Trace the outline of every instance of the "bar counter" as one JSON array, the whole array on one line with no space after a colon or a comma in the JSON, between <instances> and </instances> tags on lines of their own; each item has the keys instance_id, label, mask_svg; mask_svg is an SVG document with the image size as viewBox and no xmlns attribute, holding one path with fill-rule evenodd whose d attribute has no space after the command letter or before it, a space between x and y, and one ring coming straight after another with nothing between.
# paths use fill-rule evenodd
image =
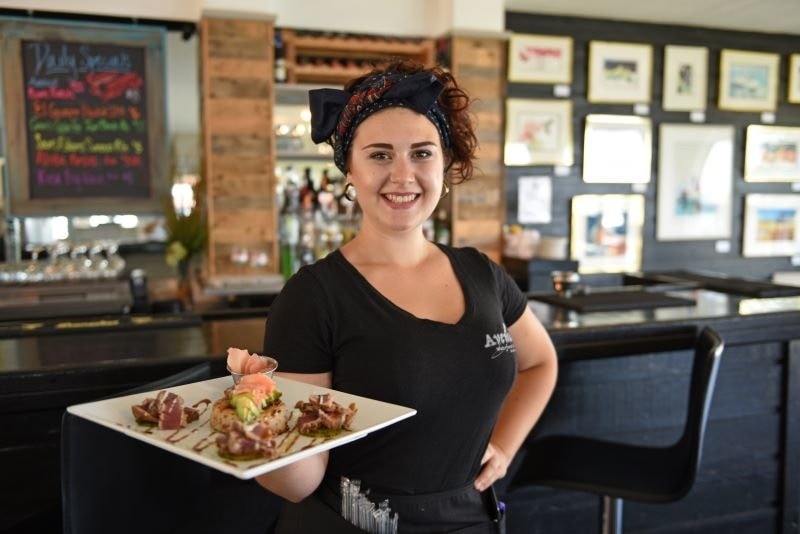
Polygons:
<instances>
[{"instance_id":1,"label":"bar counter","mask_svg":"<svg viewBox=\"0 0 800 534\"><path fill-rule=\"evenodd\" d=\"M695 301L689 305L584 313L544 302L531 293L530 306L550 332L559 354L560 368L557 391L530 439L552 433L573 433L652 444L671 443L681 430L686 405L691 344L698 329L708 325L718 331L726 343L712 407L701 469L694 489L684 501L665 505L625 504L626 533L658 528L658 532L725 532L733 528L746 532L800 532L800 482L796 474L800 468L800 297L750 298L703 289L683 289L663 293ZM3 474L0 495L10 511L0 521L0 532L21 525L51 529L59 519L58 437L61 414L66 406L114 394L201 362L223 358L228 346L260 350L267 308L201 315L191 314L111 317L0 323L0 415L4 429L0 443L0 459ZM593 532L597 523L598 499L591 495L538 488L523 488L508 492L502 483L499 488L509 507L509 532Z\"/></svg>"}]
</instances>

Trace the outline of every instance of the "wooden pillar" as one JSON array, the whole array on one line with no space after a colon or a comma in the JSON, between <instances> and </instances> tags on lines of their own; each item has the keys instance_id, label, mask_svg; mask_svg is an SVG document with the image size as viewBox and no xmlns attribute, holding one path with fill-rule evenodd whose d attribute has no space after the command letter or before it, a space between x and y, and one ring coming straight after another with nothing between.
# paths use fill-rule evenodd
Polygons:
<instances>
[{"instance_id":1,"label":"wooden pillar","mask_svg":"<svg viewBox=\"0 0 800 534\"><path fill-rule=\"evenodd\" d=\"M505 83L505 69L507 49L507 39L499 37L485 37L453 36L451 44L451 70L458 81L474 100L473 109L476 117L479 146L476 171L472 180L454 187L452 191L453 198L451 206L452 242L455 246L474 246L496 261L500 261L502 249L502 227L505 221L505 197L503 155L503 143Z\"/></svg>"},{"instance_id":2,"label":"wooden pillar","mask_svg":"<svg viewBox=\"0 0 800 534\"><path fill-rule=\"evenodd\" d=\"M273 76L274 24L272 20L246 20L218 17L203 17L200 27L200 66L201 72L203 163L209 232L206 262L206 275L209 282L241 277L278 273L278 241L275 193L275 142L273 130L274 87ZM232 253L236 247L248 251L251 257L246 263L232 262ZM252 259L258 252L265 252L268 261L265 266L253 265Z\"/></svg>"}]
</instances>

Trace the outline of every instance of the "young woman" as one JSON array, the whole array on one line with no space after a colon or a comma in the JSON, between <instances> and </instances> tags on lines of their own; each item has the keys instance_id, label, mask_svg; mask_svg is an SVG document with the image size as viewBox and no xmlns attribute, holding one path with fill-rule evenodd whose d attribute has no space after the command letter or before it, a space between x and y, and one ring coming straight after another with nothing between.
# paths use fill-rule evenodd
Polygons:
<instances>
[{"instance_id":1,"label":"young woman","mask_svg":"<svg viewBox=\"0 0 800 534\"><path fill-rule=\"evenodd\" d=\"M417 415L359 440L259 477L259 484L288 500L278 524L278 532L356 532L339 516L337 491L341 477L360 480L373 502L388 499L390 508L399 514L399 532L496 532L495 509L486 500L487 489L504 475L511 460L541 414L553 390L557 372L555 352L548 335L527 306L526 298L501 268L475 249L441 246L425 239L422 227L453 183L471 178L476 141L469 113L469 99L450 74L401 60L348 83L344 91L328 89L311 91L312 139L333 145L335 165L347 176L347 193L356 199L364 215L356 238L291 278L272 305L266 327L264 352L278 359L283 376L417 409Z\"/></svg>"}]
</instances>

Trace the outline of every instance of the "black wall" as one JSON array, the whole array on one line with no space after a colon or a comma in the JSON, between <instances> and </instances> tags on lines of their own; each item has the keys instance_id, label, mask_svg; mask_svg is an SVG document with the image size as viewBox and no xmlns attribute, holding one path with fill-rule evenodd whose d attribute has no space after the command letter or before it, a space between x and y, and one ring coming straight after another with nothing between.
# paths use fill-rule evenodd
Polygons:
<instances>
[{"instance_id":1,"label":"black wall","mask_svg":"<svg viewBox=\"0 0 800 534\"><path fill-rule=\"evenodd\" d=\"M596 104L587 102L587 64L589 41L597 40L653 44L653 71L650 113L653 129L652 179L645 194L645 219L643 242L642 270L694 269L721 272L729 275L768 279L774 271L795 270L788 257L746 258L742 256L742 239L744 195L748 193L793 193L790 183L745 183L742 176L746 125L760 123L760 113L728 112L717 108L720 50L727 49L780 53L781 61L778 106L775 125L800 126L800 105L786 103L788 54L800 52L800 36L750 33L580 18L557 17L507 12L506 27L510 32L570 36L574 39L572 96L575 163L568 176L554 176L552 166L524 167L506 167L507 223L517 223L517 179L521 176L548 175L553 177L552 223L544 225L529 225L547 236L568 236L570 229L570 202L573 195L610 193L631 194L631 184L586 184L581 180L583 132L586 115L590 113L633 115L633 104ZM690 123L688 112L666 112L661 109L663 54L666 44L709 47L708 103L706 110L706 124L730 124L735 126L733 204L733 221L730 253L716 253L714 240L667 242L655 241L655 230L658 148L658 128L660 123ZM553 98L553 86L508 82L507 98Z\"/></svg>"}]
</instances>

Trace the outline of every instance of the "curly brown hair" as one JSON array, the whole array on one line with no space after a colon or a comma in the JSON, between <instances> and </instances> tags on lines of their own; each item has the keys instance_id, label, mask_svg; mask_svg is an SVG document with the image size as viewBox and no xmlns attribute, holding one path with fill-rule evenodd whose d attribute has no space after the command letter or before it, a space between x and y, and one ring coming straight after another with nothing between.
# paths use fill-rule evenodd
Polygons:
<instances>
[{"instance_id":1,"label":"curly brown hair","mask_svg":"<svg viewBox=\"0 0 800 534\"><path fill-rule=\"evenodd\" d=\"M345 85L345 90L352 91L369 77L379 74L394 72L412 74L420 72L428 72L434 75L442 84L444 88L437 101L450 126L452 139L446 157L445 173L449 174L452 183L460 183L472 178L474 168L475 152L478 145L478 141L474 131L474 123L470 107L471 100L469 96L458 84L452 74L444 70L441 66L427 67L416 61L409 59L394 59L375 65L371 71L349 81Z\"/></svg>"}]
</instances>

